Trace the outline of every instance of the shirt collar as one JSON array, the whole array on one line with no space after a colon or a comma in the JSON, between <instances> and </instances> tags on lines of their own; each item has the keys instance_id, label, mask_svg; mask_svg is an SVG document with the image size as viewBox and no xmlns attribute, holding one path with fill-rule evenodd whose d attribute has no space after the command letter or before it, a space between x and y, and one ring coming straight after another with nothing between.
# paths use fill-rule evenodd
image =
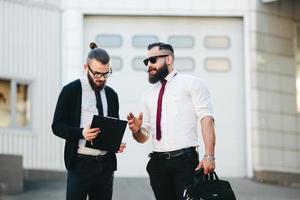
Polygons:
<instances>
[{"instance_id":1,"label":"shirt collar","mask_svg":"<svg viewBox=\"0 0 300 200\"><path fill-rule=\"evenodd\" d=\"M177 72L174 68L173 71L170 72L165 78L168 82L172 80L177 73Z\"/></svg>"},{"instance_id":2,"label":"shirt collar","mask_svg":"<svg viewBox=\"0 0 300 200\"><path fill-rule=\"evenodd\" d=\"M83 85L87 90L89 88L92 89L90 86L87 76L87 75L85 72L84 74L81 78Z\"/></svg>"}]
</instances>

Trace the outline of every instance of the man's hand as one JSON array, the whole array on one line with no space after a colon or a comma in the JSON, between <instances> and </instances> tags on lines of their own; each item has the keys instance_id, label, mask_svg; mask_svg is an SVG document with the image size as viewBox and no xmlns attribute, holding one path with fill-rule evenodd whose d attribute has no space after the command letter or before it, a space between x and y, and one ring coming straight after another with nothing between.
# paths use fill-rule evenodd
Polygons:
<instances>
[{"instance_id":1,"label":"man's hand","mask_svg":"<svg viewBox=\"0 0 300 200\"><path fill-rule=\"evenodd\" d=\"M98 128L90 128L90 124L88 124L83 130L82 134L85 140L90 141L94 140L97 137L101 130Z\"/></svg>"},{"instance_id":2,"label":"man's hand","mask_svg":"<svg viewBox=\"0 0 300 200\"><path fill-rule=\"evenodd\" d=\"M212 158L208 157L204 157L199 164L195 170L196 171L202 168L204 168L204 174L207 174L213 172L215 168L215 162Z\"/></svg>"},{"instance_id":3,"label":"man's hand","mask_svg":"<svg viewBox=\"0 0 300 200\"><path fill-rule=\"evenodd\" d=\"M143 128L140 126L142 126L143 118L143 113L139 113L139 115L140 116L136 117L130 112L127 116L129 127L132 132L132 135L135 140L140 143L143 143L147 141L149 137L149 135L147 131Z\"/></svg>"},{"instance_id":4,"label":"man's hand","mask_svg":"<svg viewBox=\"0 0 300 200\"><path fill-rule=\"evenodd\" d=\"M138 134L141 128L142 123L143 119L143 114L141 113L140 112L138 117L135 117L132 112L130 112L127 116L127 118L130 131L131 130L134 135Z\"/></svg>"},{"instance_id":5,"label":"man's hand","mask_svg":"<svg viewBox=\"0 0 300 200\"><path fill-rule=\"evenodd\" d=\"M126 143L121 143L119 149L117 153L122 153L126 147Z\"/></svg>"}]
</instances>

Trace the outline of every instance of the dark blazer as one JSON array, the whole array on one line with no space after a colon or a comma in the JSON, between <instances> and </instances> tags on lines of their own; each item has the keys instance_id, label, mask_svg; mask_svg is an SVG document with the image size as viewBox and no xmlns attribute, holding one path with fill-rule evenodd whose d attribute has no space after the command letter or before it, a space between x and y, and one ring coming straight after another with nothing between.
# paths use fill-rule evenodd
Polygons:
<instances>
[{"instance_id":1,"label":"dark blazer","mask_svg":"<svg viewBox=\"0 0 300 200\"><path fill-rule=\"evenodd\" d=\"M83 139L82 130L83 132L83 127L80 127L81 116L82 90L81 83L79 78L63 87L58 99L54 115L52 126L52 130L55 135L64 139L65 139L65 146L64 157L66 169L68 170L72 169L77 158L78 143L79 139ZM116 92L109 86L105 86L105 91L107 99L108 107L108 116L119 118L119 107L118 96ZM116 156L115 153L108 153L109 158L112 162L112 167L115 172L117 168Z\"/></svg>"}]
</instances>

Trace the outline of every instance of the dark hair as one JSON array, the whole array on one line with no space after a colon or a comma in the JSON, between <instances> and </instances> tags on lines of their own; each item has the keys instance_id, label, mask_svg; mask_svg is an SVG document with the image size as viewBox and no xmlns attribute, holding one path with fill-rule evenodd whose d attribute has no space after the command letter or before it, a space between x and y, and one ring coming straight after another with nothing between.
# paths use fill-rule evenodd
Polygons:
<instances>
[{"instance_id":1,"label":"dark hair","mask_svg":"<svg viewBox=\"0 0 300 200\"><path fill-rule=\"evenodd\" d=\"M87 60L87 62L88 64L91 59L95 59L105 65L106 64L108 64L110 60L110 57L106 50L103 49L98 47L96 43L92 42L89 45L89 46L91 50L88 55Z\"/></svg>"},{"instance_id":2,"label":"dark hair","mask_svg":"<svg viewBox=\"0 0 300 200\"><path fill-rule=\"evenodd\" d=\"M172 45L165 43L161 42L157 42L155 43L149 44L148 46L148 50L150 50L155 47L158 46L159 48L159 50L164 50L162 49L168 50L172 52L174 55L174 50L172 46Z\"/></svg>"}]
</instances>

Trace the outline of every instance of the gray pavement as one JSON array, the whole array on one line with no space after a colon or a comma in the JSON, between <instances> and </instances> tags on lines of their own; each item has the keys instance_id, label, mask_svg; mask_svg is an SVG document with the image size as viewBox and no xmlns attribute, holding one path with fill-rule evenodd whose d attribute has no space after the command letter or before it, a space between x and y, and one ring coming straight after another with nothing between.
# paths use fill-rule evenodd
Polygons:
<instances>
[{"instance_id":1,"label":"gray pavement","mask_svg":"<svg viewBox=\"0 0 300 200\"><path fill-rule=\"evenodd\" d=\"M230 182L238 200L300 200L300 187L287 187L256 182L248 179L229 179ZM36 182L26 183L26 191L23 193L15 195L3 196L0 200L61 200L65 199L65 181L52 181L50 182ZM150 187L148 178L116 178L114 185L114 193L113 200L155 200Z\"/></svg>"}]
</instances>

